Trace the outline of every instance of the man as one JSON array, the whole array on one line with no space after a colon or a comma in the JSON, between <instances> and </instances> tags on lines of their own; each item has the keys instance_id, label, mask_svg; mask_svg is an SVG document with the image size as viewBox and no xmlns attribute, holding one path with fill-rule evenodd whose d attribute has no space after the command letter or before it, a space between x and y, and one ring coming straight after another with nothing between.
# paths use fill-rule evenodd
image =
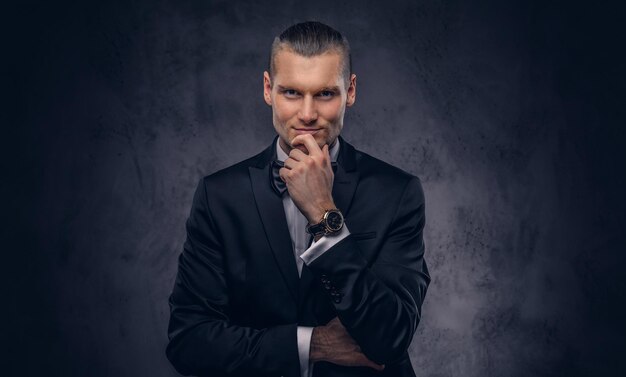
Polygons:
<instances>
[{"instance_id":1,"label":"man","mask_svg":"<svg viewBox=\"0 0 626 377\"><path fill-rule=\"evenodd\" d=\"M187 223L187 238L180 258L177 278L170 300L171 313L167 357L182 374L214 376L415 376L407 352L420 318L421 308L430 279L423 256L424 196L418 178L355 149L340 136L346 106L355 104L356 76L351 71L349 44L339 32L319 22L307 22L290 27L273 41L269 71L264 72L264 100L272 107L274 127L278 135L270 146L257 155L200 180Z\"/></svg>"}]
</instances>

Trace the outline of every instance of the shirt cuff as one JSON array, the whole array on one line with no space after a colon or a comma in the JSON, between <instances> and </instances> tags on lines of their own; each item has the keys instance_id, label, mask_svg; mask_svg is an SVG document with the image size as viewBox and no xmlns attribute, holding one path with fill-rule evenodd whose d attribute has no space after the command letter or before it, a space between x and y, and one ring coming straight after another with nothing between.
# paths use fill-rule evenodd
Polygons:
<instances>
[{"instance_id":1,"label":"shirt cuff","mask_svg":"<svg viewBox=\"0 0 626 377\"><path fill-rule=\"evenodd\" d=\"M309 377L309 364L310 346L313 328L311 327L297 326L297 341L299 357L300 365L301 377Z\"/></svg>"},{"instance_id":2,"label":"shirt cuff","mask_svg":"<svg viewBox=\"0 0 626 377\"><path fill-rule=\"evenodd\" d=\"M347 237L350 233L348 229L346 224L344 223L342 229L336 234L321 237L318 241L313 241L312 245L299 256L304 262L307 266L316 259L323 254L340 241Z\"/></svg>"}]
</instances>

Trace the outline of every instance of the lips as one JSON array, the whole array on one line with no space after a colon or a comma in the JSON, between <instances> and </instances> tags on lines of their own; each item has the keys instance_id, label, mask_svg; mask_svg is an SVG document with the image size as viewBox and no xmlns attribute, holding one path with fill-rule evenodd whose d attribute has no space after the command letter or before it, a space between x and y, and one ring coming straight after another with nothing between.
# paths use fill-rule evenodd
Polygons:
<instances>
[{"instance_id":1,"label":"lips","mask_svg":"<svg viewBox=\"0 0 626 377\"><path fill-rule=\"evenodd\" d=\"M311 134L313 135L322 130L322 129L317 128L319 129L294 129L294 130L298 135L305 134Z\"/></svg>"}]
</instances>

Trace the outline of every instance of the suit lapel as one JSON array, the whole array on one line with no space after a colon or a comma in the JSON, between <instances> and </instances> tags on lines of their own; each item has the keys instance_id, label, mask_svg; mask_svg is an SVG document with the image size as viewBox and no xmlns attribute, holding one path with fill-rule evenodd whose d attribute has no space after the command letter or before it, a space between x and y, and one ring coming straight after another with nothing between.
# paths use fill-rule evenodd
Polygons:
<instances>
[{"instance_id":1,"label":"suit lapel","mask_svg":"<svg viewBox=\"0 0 626 377\"><path fill-rule=\"evenodd\" d=\"M249 167L249 171L253 192L260 217L275 260L279 267L284 280L295 301L298 302L298 290L299 278L294 256L292 243L284 211L282 200L272 189L269 182L270 172L270 162L276 158L275 144L276 138L273 143L263 152L255 165Z\"/></svg>"},{"instance_id":2,"label":"suit lapel","mask_svg":"<svg viewBox=\"0 0 626 377\"><path fill-rule=\"evenodd\" d=\"M353 146L347 143L343 138L339 137L341 144L339 153L337 170L335 174L334 182L332 191L334 202L344 215L344 218L348 216L351 203L358 181L359 176L356 167L356 152Z\"/></svg>"}]
</instances>

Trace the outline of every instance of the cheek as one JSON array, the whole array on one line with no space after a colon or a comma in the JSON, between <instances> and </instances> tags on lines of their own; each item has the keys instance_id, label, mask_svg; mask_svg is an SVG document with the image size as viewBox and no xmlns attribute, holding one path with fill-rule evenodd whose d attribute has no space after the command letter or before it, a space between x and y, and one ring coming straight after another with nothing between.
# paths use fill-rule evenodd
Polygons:
<instances>
[{"instance_id":1,"label":"cheek","mask_svg":"<svg viewBox=\"0 0 626 377\"><path fill-rule=\"evenodd\" d=\"M276 100L274 103L273 110L275 117L282 121L288 120L294 116L297 112L297 108L290 103L286 101L282 100Z\"/></svg>"},{"instance_id":2,"label":"cheek","mask_svg":"<svg viewBox=\"0 0 626 377\"><path fill-rule=\"evenodd\" d=\"M331 101L333 102L326 103L318 108L318 115L329 121L335 121L342 117L343 112L343 108L340 101Z\"/></svg>"}]
</instances>

